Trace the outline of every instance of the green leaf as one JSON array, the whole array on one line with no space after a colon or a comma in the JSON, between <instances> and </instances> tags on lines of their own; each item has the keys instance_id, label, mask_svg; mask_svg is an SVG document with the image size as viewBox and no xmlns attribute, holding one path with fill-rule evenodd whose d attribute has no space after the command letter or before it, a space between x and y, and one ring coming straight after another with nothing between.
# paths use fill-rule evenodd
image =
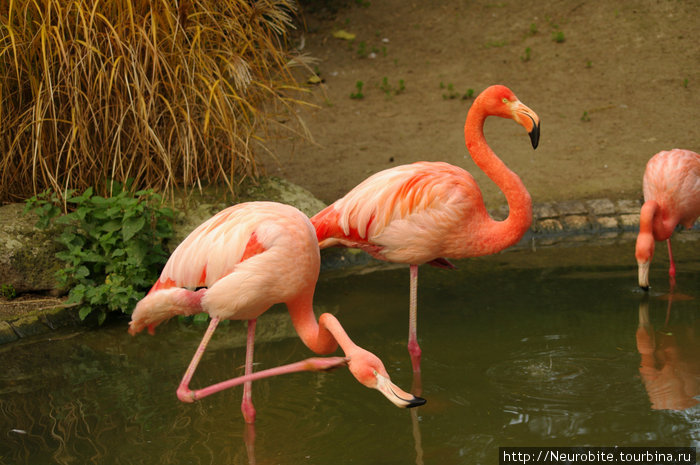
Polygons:
<instances>
[{"instance_id":1,"label":"green leaf","mask_svg":"<svg viewBox=\"0 0 700 465\"><path fill-rule=\"evenodd\" d=\"M92 308L88 306L84 306L80 308L79 313L79 317L81 321L83 320L91 313L92 309Z\"/></svg>"},{"instance_id":2,"label":"green leaf","mask_svg":"<svg viewBox=\"0 0 700 465\"><path fill-rule=\"evenodd\" d=\"M118 219L113 219L103 224L100 229L105 232L114 232L119 230L122 226L121 221L117 220Z\"/></svg>"},{"instance_id":3,"label":"green leaf","mask_svg":"<svg viewBox=\"0 0 700 465\"><path fill-rule=\"evenodd\" d=\"M124 241L128 241L137 233L143 228L146 222L144 216L128 218L123 224L122 231L122 237Z\"/></svg>"},{"instance_id":4,"label":"green leaf","mask_svg":"<svg viewBox=\"0 0 700 465\"><path fill-rule=\"evenodd\" d=\"M83 266L79 266L75 271L73 274L73 277L80 280L90 275L90 273L87 267Z\"/></svg>"}]
</instances>

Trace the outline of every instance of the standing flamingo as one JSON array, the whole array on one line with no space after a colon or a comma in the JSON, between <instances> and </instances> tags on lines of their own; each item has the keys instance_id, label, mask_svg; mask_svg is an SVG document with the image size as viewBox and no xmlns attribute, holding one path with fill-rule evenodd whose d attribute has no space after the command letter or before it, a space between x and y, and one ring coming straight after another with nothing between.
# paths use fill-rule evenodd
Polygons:
<instances>
[{"instance_id":1,"label":"standing flamingo","mask_svg":"<svg viewBox=\"0 0 700 465\"><path fill-rule=\"evenodd\" d=\"M655 241L666 241L668 246L669 264L669 276L673 284L675 280L676 270L672 255L670 238L678 223L689 229L700 215L700 155L688 150L674 149L659 152L648 161L643 179L644 204L641 209L639 231L636 243L636 258L638 265L638 278L639 286L646 291L649 287L649 269L655 246Z\"/></svg>"},{"instance_id":2,"label":"standing flamingo","mask_svg":"<svg viewBox=\"0 0 700 465\"><path fill-rule=\"evenodd\" d=\"M327 313L321 315L317 324L312 307L313 296L320 269L320 253L314 230L308 218L294 207L271 202L250 202L236 205L221 211L195 229L177 248L168 260L160 277L147 296L138 303L132 315L129 332L133 335L147 327L151 335L157 325L175 315L189 315L206 311L213 318L177 390L177 397L184 402L191 402L229 387L245 384L241 407L246 423L254 423L255 413L251 393L251 381L290 372L325 370L347 363L351 372L361 384L378 390L398 407L412 407L424 404L425 400L407 393L394 385L379 358L354 344L334 316ZM275 303L285 303L297 332L307 347L319 354L330 354L340 345L346 357L315 358L259 372L252 373L255 319ZM195 391L189 390L189 383L212 335L221 319L248 320L248 327L245 375Z\"/></svg>"},{"instance_id":3,"label":"standing flamingo","mask_svg":"<svg viewBox=\"0 0 700 465\"><path fill-rule=\"evenodd\" d=\"M425 263L440 267L453 268L444 257L462 258L493 254L518 242L530 226L532 214L531 198L520 178L505 165L488 146L483 133L484 120L491 115L512 119L528 130L533 148L537 148L540 132L539 117L519 100L508 87L497 85L486 89L476 98L467 115L464 132L466 145L474 161L504 192L511 212L505 221L493 221L485 207L481 191L472 176L464 169L442 162L418 162L389 169L374 174L311 219L321 248L337 245L360 248L378 259L410 265L410 305L408 346L415 373L420 370L420 348L417 341L417 283L418 265Z\"/></svg>"}]
</instances>

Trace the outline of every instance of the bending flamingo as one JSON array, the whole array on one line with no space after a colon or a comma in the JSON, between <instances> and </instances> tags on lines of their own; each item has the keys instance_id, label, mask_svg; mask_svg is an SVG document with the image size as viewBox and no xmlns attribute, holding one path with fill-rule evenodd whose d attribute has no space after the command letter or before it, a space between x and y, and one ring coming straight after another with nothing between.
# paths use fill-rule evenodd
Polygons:
<instances>
[{"instance_id":1,"label":"bending flamingo","mask_svg":"<svg viewBox=\"0 0 700 465\"><path fill-rule=\"evenodd\" d=\"M441 267L453 267L444 257L462 258L493 254L518 242L530 226L532 213L531 198L520 178L505 165L488 146L483 133L484 120L490 115L514 120L528 131L533 148L537 148L540 132L539 117L519 100L508 87L497 85L486 89L476 98L467 116L465 126L465 142L474 161L504 192L510 209L509 217L503 221L492 220L485 207L481 191L472 176L464 169L442 162L419 162L388 169L372 175L340 199L317 214L312 219L321 248L338 245L363 249L378 259L410 265L410 304L408 348L412 359L414 372L419 371L421 351L417 341L417 283L418 265L425 263Z\"/></svg>"},{"instance_id":2,"label":"bending flamingo","mask_svg":"<svg viewBox=\"0 0 700 465\"><path fill-rule=\"evenodd\" d=\"M168 260L160 277L147 296L138 303L132 315L129 332L133 335L147 327L151 335L157 325L175 315L189 315L205 311L213 318L177 390L178 399L185 402L191 402L229 387L245 384L241 408L246 422L254 423L255 413L251 393L251 380L297 371L324 370L347 363L351 372L361 384L378 390L399 407L421 406L425 401L406 392L394 385L379 358L354 344L333 315L326 313L321 315L317 324L312 308L313 296L320 268L320 254L313 227L306 216L294 207L271 202L251 202L236 205L221 211L194 230L177 248ZM329 354L341 346L347 358L312 359L255 373L252 372L255 319L275 303L286 303L295 329L307 347L319 354ZM249 320L245 370L245 375L195 391L189 390L189 383L212 335L221 319Z\"/></svg>"},{"instance_id":3,"label":"bending flamingo","mask_svg":"<svg viewBox=\"0 0 700 465\"><path fill-rule=\"evenodd\" d=\"M688 150L674 149L669 151L662 151L653 156L647 164L643 179L644 202L640 214L640 222L635 254L638 265L638 278L639 286L646 291L649 287L649 269L655 246L655 241L666 241L669 255L669 276L673 284L675 280L676 271L671 250L670 238L676 226L680 224L689 229L700 215L700 155Z\"/></svg>"}]
</instances>

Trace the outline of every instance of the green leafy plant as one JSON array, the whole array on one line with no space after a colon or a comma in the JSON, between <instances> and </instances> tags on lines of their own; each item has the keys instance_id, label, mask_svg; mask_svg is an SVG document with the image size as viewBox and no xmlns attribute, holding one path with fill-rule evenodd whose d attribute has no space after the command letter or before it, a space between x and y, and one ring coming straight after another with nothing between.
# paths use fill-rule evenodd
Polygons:
<instances>
[{"instance_id":1,"label":"green leafy plant","mask_svg":"<svg viewBox=\"0 0 700 465\"><path fill-rule=\"evenodd\" d=\"M531 57L531 49L530 47L526 47L524 55L520 57L523 62L527 62L530 61Z\"/></svg>"},{"instance_id":2,"label":"green leafy plant","mask_svg":"<svg viewBox=\"0 0 700 465\"><path fill-rule=\"evenodd\" d=\"M48 190L27 200L25 211L33 211L39 216L37 227L45 227L52 223L65 226L55 240L65 248L56 255L65 263L65 267L57 272L57 278L60 285L70 288L68 302L78 304L80 318L84 319L93 312L97 312L97 320L101 324L109 311L119 311L130 313L138 301L157 278L160 270L167 259L168 253L164 245L166 240L172 236L172 210L163 206L161 197L151 190L142 190L133 194L118 184L109 198L92 194L94 189L89 188L79 195L72 191L66 192L64 197L69 213L61 214L58 195Z\"/></svg>"},{"instance_id":3,"label":"green leafy plant","mask_svg":"<svg viewBox=\"0 0 700 465\"><path fill-rule=\"evenodd\" d=\"M581 121L584 122L590 122L590 117L587 111L584 111L582 116L581 117Z\"/></svg>"},{"instance_id":4,"label":"green leafy plant","mask_svg":"<svg viewBox=\"0 0 700 465\"><path fill-rule=\"evenodd\" d=\"M552 34L552 36L553 40L557 43L561 43L565 42L565 36L563 32L564 31L554 31Z\"/></svg>"},{"instance_id":5,"label":"green leafy plant","mask_svg":"<svg viewBox=\"0 0 700 465\"><path fill-rule=\"evenodd\" d=\"M350 94L350 98L353 99L363 99L364 95L362 91L364 85L363 81L356 81L356 87L357 91L353 93Z\"/></svg>"}]
</instances>

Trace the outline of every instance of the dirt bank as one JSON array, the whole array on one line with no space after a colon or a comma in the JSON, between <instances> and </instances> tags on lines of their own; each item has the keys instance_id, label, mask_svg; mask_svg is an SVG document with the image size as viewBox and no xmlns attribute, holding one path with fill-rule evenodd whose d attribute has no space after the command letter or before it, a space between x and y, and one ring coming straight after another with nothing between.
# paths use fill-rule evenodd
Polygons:
<instances>
[{"instance_id":1,"label":"dirt bank","mask_svg":"<svg viewBox=\"0 0 700 465\"><path fill-rule=\"evenodd\" d=\"M473 164L463 143L463 123L472 100L461 98L471 88L477 93L495 82L509 86L523 102L538 113L542 122L541 146L534 152L523 129L510 121L491 118L486 125L486 137L497 154L522 177L535 202L595 198L634 199L641 196L641 179L646 161L657 151L678 147L700 151L700 44L693 36L700 13L700 2L679 0L631 1L616 5L604 0L576 1L422 1L384 0L354 3L332 15L320 8L307 9L308 30L299 36L298 46L318 60L315 66L324 82L313 89L313 100L320 109L304 113L308 127L318 145L282 141L273 147L281 164L266 160L268 173L279 175L310 190L324 202L331 202L372 173L385 168L419 160L443 160L469 169L482 187L489 207L498 207L505 201L494 185ZM355 35L354 42L333 37L333 33L341 30ZM352 99L358 81L363 81L363 99ZM405 89L397 94L402 79Z\"/></svg>"}]
</instances>

